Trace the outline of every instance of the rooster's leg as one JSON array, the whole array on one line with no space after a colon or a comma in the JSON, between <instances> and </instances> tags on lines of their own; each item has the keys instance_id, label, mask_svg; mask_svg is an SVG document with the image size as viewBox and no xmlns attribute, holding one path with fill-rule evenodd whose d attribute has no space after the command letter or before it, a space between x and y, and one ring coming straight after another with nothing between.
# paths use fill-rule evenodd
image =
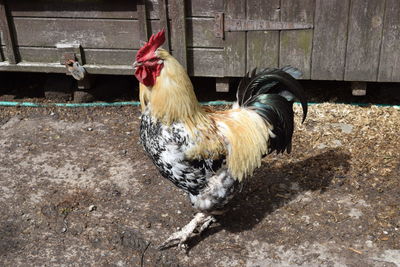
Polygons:
<instances>
[{"instance_id":1,"label":"rooster's leg","mask_svg":"<svg viewBox=\"0 0 400 267\"><path fill-rule=\"evenodd\" d=\"M198 229L198 234L200 234L206 229L213 223L217 221L213 216L208 216L204 222Z\"/></svg>"},{"instance_id":2,"label":"rooster's leg","mask_svg":"<svg viewBox=\"0 0 400 267\"><path fill-rule=\"evenodd\" d=\"M193 234L197 227L199 227L198 232L199 234L204 230L209 227L211 223L215 222L215 218L213 216L205 214L206 213L198 212L192 220L179 231L172 234L159 248L159 249L163 249L177 245L182 246L180 247L185 247L185 243L190 237Z\"/></svg>"}]
</instances>

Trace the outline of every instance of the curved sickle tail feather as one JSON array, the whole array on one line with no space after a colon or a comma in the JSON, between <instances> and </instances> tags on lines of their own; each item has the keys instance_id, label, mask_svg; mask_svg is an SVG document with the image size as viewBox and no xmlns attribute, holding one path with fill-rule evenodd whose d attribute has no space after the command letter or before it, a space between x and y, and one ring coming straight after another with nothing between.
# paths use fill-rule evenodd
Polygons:
<instances>
[{"instance_id":1,"label":"curved sickle tail feather","mask_svg":"<svg viewBox=\"0 0 400 267\"><path fill-rule=\"evenodd\" d=\"M303 117L303 123L307 115L307 102L305 94L299 82L295 78L300 78L301 72L297 69L289 66L281 69L277 69L273 68L263 69L258 72L254 69L250 74L248 73L240 82L237 93L237 105L254 111L262 117L267 123L273 127L269 140L268 151L270 153L274 151L278 153L282 153L286 150L289 154L291 151L291 143L294 125L293 116L294 118L292 106L295 100L300 101L303 111Z\"/></svg>"}]
</instances>

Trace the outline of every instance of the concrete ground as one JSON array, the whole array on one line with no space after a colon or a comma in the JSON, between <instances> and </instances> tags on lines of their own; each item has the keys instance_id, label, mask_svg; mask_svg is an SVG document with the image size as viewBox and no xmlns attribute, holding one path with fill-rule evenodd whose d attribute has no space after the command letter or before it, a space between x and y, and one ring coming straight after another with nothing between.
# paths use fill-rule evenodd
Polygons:
<instances>
[{"instance_id":1,"label":"concrete ground","mask_svg":"<svg viewBox=\"0 0 400 267\"><path fill-rule=\"evenodd\" d=\"M0 266L400 266L400 111L395 108L361 107L333 104L311 105L309 116L303 125L297 122L292 155L270 155L247 183L243 191L233 200L227 213L203 235L191 239L188 254L175 248L159 251L155 248L174 231L188 222L194 214L186 196L169 182L161 177L138 143L139 110L133 107L95 108L0 108Z\"/></svg>"}]
</instances>

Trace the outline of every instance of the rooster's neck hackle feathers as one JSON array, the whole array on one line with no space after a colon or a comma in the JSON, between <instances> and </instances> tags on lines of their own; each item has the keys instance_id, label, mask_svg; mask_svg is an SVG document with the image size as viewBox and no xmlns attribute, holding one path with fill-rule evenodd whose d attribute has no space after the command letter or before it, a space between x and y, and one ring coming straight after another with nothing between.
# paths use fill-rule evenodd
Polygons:
<instances>
[{"instance_id":1,"label":"rooster's neck hackle feathers","mask_svg":"<svg viewBox=\"0 0 400 267\"><path fill-rule=\"evenodd\" d=\"M181 65L171 56L164 50L158 51L164 58L164 66L153 87L148 87L141 85L142 106L151 105L151 111L152 115L164 123L169 125L174 122L179 121L187 122L188 124L195 123L198 119L201 108L196 98L190 79Z\"/></svg>"},{"instance_id":2,"label":"rooster's neck hackle feathers","mask_svg":"<svg viewBox=\"0 0 400 267\"><path fill-rule=\"evenodd\" d=\"M197 99L190 79L185 70L176 59L171 56L168 52L162 49L158 49L156 52L157 56L164 61L164 66L159 76L156 81L155 85L151 87L147 87L142 84L140 86L140 97L142 109L143 111L150 103L152 116L153 116L163 123L169 125L175 122L181 122L185 124L188 129L193 133L209 123L205 110L202 108Z\"/></svg>"}]
</instances>

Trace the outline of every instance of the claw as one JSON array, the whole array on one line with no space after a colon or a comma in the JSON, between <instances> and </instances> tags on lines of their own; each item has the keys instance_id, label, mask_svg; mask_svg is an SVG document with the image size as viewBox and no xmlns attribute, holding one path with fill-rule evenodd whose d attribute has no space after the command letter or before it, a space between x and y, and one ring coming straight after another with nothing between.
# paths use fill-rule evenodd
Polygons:
<instances>
[{"instance_id":1,"label":"claw","mask_svg":"<svg viewBox=\"0 0 400 267\"><path fill-rule=\"evenodd\" d=\"M162 250L173 247L174 246L179 245L179 239L172 239L168 238L167 240L163 242L160 246L157 247L158 250Z\"/></svg>"},{"instance_id":2,"label":"claw","mask_svg":"<svg viewBox=\"0 0 400 267\"><path fill-rule=\"evenodd\" d=\"M166 241L161 244L158 248L160 250L166 249L177 245L181 248L187 251L188 247L185 243L194 233L194 232L199 225L198 234L199 234L207 228L208 228L210 224L216 221L213 216L208 216L203 213L197 213L193 219L185 226L179 231L172 234Z\"/></svg>"},{"instance_id":3,"label":"claw","mask_svg":"<svg viewBox=\"0 0 400 267\"><path fill-rule=\"evenodd\" d=\"M189 237L190 236L186 236L182 231L179 231L174 233L165 241L158 247L159 250L163 250L174 246L179 246L183 244Z\"/></svg>"},{"instance_id":4,"label":"claw","mask_svg":"<svg viewBox=\"0 0 400 267\"><path fill-rule=\"evenodd\" d=\"M213 223L217 221L214 217L210 216L200 227L198 230L198 234L200 234L206 229Z\"/></svg>"},{"instance_id":5,"label":"claw","mask_svg":"<svg viewBox=\"0 0 400 267\"><path fill-rule=\"evenodd\" d=\"M184 244L189 238L193 231L189 231L191 230L191 227L190 228L185 226L182 230L174 233L164 242L159 246L159 250L161 250L176 246L182 247L186 245ZM192 226L188 224L187 226L188 226Z\"/></svg>"},{"instance_id":6,"label":"claw","mask_svg":"<svg viewBox=\"0 0 400 267\"><path fill-rule=\"evenodd\" d=\"M183 251L184 249L184 253L185 251L187 254L189 247L186 243L182 243L180 244L179 245L179 249L180 247Z\"/></svg>"}]
</instances>

